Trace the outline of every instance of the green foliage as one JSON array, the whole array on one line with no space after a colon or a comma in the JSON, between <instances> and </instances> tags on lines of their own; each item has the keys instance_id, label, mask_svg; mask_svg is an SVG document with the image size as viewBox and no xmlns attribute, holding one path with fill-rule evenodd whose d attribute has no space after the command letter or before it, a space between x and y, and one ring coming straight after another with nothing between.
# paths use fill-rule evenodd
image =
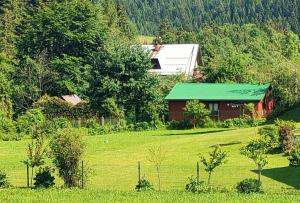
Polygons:
<instances>
[{"instance_id":1,"label":"green foliage","mask_svg":"<svg viewBox=\"0 0 300 203\"><path fill-rule=\"evenodd\" d=\"M77 186L80 178L79 172L80 172L79 166L79 162L85 150L85 144L83 141L82 134L76 129L68 128L70 129L65 129L58 132L54 136L50 143L50 146L53 157L53 161L55 165L58 169L60 177L64 180L65 186L69 187L73 187Z\"/></svg>"},{"instance_id":2,"label":"green foliage","mask_svg":"<svg viewBox=\"0 0 300 203\"><path fill-rule=\"evenodd\" d=\"M153 190L153 186L152 186L151 182L143 177L139 182L138 180L138 184L135 186L135 190L139 192L144 191L149 191Z\"/></svg>"},{"instance_id":3,"label":"green foliage","mask_svg":"<svg viewBox=\"0 0 300 203\"><path fill-rule=\"evenodd\" d=\"M48 188L54 186L55 184L54 182L55 178L56 177L52 176L53 170L51 168L47 167L43 168L39 168L39 169L34 178L34 186L37 188Z\"/></svg>"},{"instance_id":4,"label":"green foliage","mask_svg":"<svg viewBox=\"0 0 300 203\"><path fill-rule=\"evenodd\" d=\"M5 113L7 117L11 117L13 112L12 105L12 95L13 91L12 80L12 76L11 76L14 70L14 67L12 59L10 58L4 53L0 51L0 85L1 83L0 90L0 112L4 112Z\"/></svg>"},{"instance_id":5,"label":"green foliage","mask_svg":"<svg viewBox=\"0 0 300 203\"><path fill-rule=\"evenodd\" d=\"M186 120L179 122L181 121L177 121L173 120L174 121L170 121L168 124L168 127L169 129L178 130L191 129L193 126L190 121Z\"/></svg>"},{"instance_id":6,"label":"green foliage","mask_svg":"<svg viewBox=\"0 0 300 203\"><path fill-rule=\"evenodd\" d=\"M232 119L228 119L222 122L222 127L227 128L232 128L236 127L241 128L249 127L247 120L243 118L234 118Z\"/></svg>"},{"instance_id":7,"label":"green foliage","mask_svg":"<svg viewBox=\"0 0 300 203\"><path fill-rule=\"evenodd\" d=\"M262 187L261 189L262 184L261 182L255 179L245 179L238 183L238 186L237 184L236 188L239 193L248 194L257 193L261 193L262 191Z\"/></svg>"},{"instance_id":8,"label":"green foliage","mask_svg":"<svg viewBox=\"0 0 300 203\"><path fill-rule=\"evenodd\" d=\"M265 119L261 119L246 117L244 118L237 118L227 119L224 121L220 123L221 127L226 128L242 128L253 127L258 126L264 124L266 120Z\"/></svg>"},{"instance_id":9,"label":"green foliage","mask_svg":"<svg viewBox=\"0 0 300 203\"><path fill-rule=\"evenodd\" d=\"M267 142L261 139L259 140L252 140L248 145L244 146L241 150L241 154L253 160L253 162L257 165L258 175L258 180L260 183L261 178L261 174L263 169L268 163L266 154L269 149L268 148Z\"/></svg>"},{"instance_id":10,"label":"green foliage","mask_svg":"<svg viewBox=\"0 0 300 203\"><path fill-rule=\"evenodd\" d=\"M11 118L7 117L7 115L3 112L0 111L0 133L3 134L16 134L16 125L15 123Z\"/></svg>"},{"instance_id":11,"label":"green foliage","mask_svg":"<svg viewBox=\"0 0 300 203\"><path fill-rule=\"evenodd\" d=\"M6 173L2 170L0 170L0 188L4 188L8 186L9 186L9 185Z\"/></svg>"},{"instance_id":12,"label":"green foliage","mask_svg":"<svg viewBox=\"0 0 300 203\"><path fill-rule=\"evenodd\" d=\"M92 119L88 119L85 125L86 128L88 128L88 134L91 135L97 135L105 133L104 127L100 125L98 120L95 118L90 118Z\"/></svg>"},{"instance_id":13,"label":"green foliage","mask_svg":"<svg viewBox=\"0 0 300 203\"><path fill-rule=\"evenodd\" d=\"M290 166L295 167L299 167L300 165L300 147L298 146L294 148L290 153L288 157L289 163Z\"/></svg>"},{"instance_id":14,"label":"green foliage","mask_svg":"<svg viewBox=\"0 0 300 203\"><path fill-rule=\"evenodd\" d=\"M15 75L16 83L18 90L15 95L18 103L18 108L28 108L33 103L38 100L40 96L46 94L59 96L65 94L76 93L80 95L84 95L88 87L88 83L90 76L90 70L93 63L91 59L92 55L98 49L103 46L108 30L100 14L100 10L99 5L87 0L80 1L76 0L72 1L62 1L40 2L34 8L30 8L27 15L25 15L21 25L19 27L20 31L17 44L18 56L20 62Z\"/></svg>"},{"instance_id":15,"label":"green foliage","mask_svg":"<svg viewBox=\"0 0 300 203\"><path fill-rule=\"evenodd\" d=\"M258 133L262 136L262 138L267 144L266 148L267 147L270 150L277 148L281 146L280 140L279 131L278 127L274 126L266 126L261 128L260 128Z\"/></svg>"},{"instance_id":16,"label":"green foliage","mask_svg":"<svg viewBox=\"0 0 300 203\"><path fill-rule=\"evenodd\" d=\"M20 133L29 134L33 137L36 137L38 133L38 132L42 130L45 124L45 121L46 119L41 109L36 109L31 109L27 110L24 114L19 116L17 119L17 124L18 132Z\"/></svg>"},{"instance_id":17,"label":"green foliage","mask_svg":"<svg viewBox=\"0 0 300 203\"><path fill-rule=\"evenodd\" d=\"M44 95L36 102L32 105L36 108L41 108L44 114L48 119L52 120L56 118L62 117L70 119L89 118L94 116L95 112L91 109L89 104L87 102L83 101L78 104L75 106L73 106L69 103L58 97L53 97L46 95Z\"/></svg>"},{"instance_id":18,"label":"green foliage","mask_svg":"<svg viewBox=\"0 0 300 203\"><path fill-rule=\"evenodd\" d=\"M203 164L205 168L205 171L209 173L208 180L208 185L210 185L211 180L211 176L213 172L214 172L216 168L222 165L227 162L226 158L228 157L228 153L224 151L221 150L220 146L215 146L213 151L209 152L209 158L206 158L201 155L200 156L200 160Z\"/></svg>"},{"instance_id":19,"label":"green foliage","mask_svg":"<svg viewBox=\"0 0 300 203\"><path fill-rule=\"evenodd\" d=\"M196 127L202 126L203 127L205 123L209 118L210 112L203 103L199 103L201 102L194 100L196 101L188 101L184 109L184 112L187 119L190 119L190 122L194 125L194 129Z\"/></svg>"},{"instance_id":20,"label":"green foliage","mask_svg":"<svg viewBox=\"0 0 300 203\"><path fill-rule=\"evenodd\" d=\"M49 124L47 124L47 127L51 129L49 130L53 133L61 129L69 128L72 127L71 122L67 119L63 117L59 117L57 118L53 118L55 119L51 120Z\"/></svg>"},{"instance_id":21,"label":"green foliage","mask_svg":"<svg viewBox=\"0 0 300 203\"><path fill-rule=\"evenodd\" d=\"M188 0L176 0L154 1L150 2L145 0L122 0L122 1L129 16L133 22L135 22L140 33L147 34L154 34L161 28L160 23L167 19L172 22L172 27L179 30L182 28L187 31L192 30L197 32L199 28L208 24L211 25L221 25L229 23L236 24L244 24L248 23L265 24L269 23L275 25L282 30L291 29L298 33L300 29L298 21L299 17L299 9L297 6L297 1L290 0L284 1L271 0L267 1L252 1L242 0L238 1L234 0L222 1L211 0L213 1L201 0L196 1Z\"/></svg>"},{"instance_id":22,"label":"green foliage","mask_svg":"<svg viewBox=\"0 0 300 203\"><path fill-rule=\"evenodd\" d=\"M208 185L203 181L198 182L197 179L198 178L189 177L189 181L185 188L186 193L187 192L191 192L196 194L205 193L211 192L212 190L211 186Z\"/></svg>"},{"instance_id":23,"label":"green foliage","mask_svg":"<svg viewBox=\"0 0 300 203\"><path fill-rule=\"evenodd\" d=\"M32 141L29 145L28 143L27 154L27 160L25 160L22 162L30 167L31 167L31 186L33 186L34 170L35 166L36 167L42 166L45 162L46 155L47 151L47 147L45 145L45 138L43 134L37 134L37 135L34 140L32 137Z\"/></svg>"},{"instance_id":24,"label":"green foliage","mask_svg":"<svg viewBox=\"0 0 300 203\"><path fill-rule=\"evenodd\" d=\"M159 94L157 90L159 86L159 81L157 77L148 73L148 71L152 66L149 56L139 47L125 42L118 38L108 41L106 46L102 49L94 56L95 62L92 68L92 77L90 82L89 95L91 102L93 108L100 112L107 114L117 114L118 117L123 117L122 113L124 110L125 115L134 115L135 122L144 121L152 121L157 119L160 108L158 104Z\"/></svg>"}]
</instances>

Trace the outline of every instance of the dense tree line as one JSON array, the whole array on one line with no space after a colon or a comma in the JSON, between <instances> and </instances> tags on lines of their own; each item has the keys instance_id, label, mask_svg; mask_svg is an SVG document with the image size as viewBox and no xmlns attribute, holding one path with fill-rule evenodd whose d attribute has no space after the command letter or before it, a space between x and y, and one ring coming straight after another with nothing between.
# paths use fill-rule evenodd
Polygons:
<instances>
[{"instance_id":1,"label":"dense tree line","mask_svg":"<svg viewBox=\"0 0 300 203\"><path fill-rule=\"evenodd\" d=\"M121 119L129 117L137 121L153 121L167 112L167 106L163 99L175 83L186 79L179 76L168 78L160 78L148 73L148 69L152 66L148 55L139 46L134 46L137 33L136 28L126 15L124 5L119 1L111 0L91 1L87 0L55 1L30 1L13 0L9 1L0 1L1 6L0 17L0 111L8 117L17 116L33 106L42 96L46 95L59 97L65 94L77 94L82 98L90 102L92 110L101 114L110 114ZM203 53L201 71L204 76L203 82L243 82L262 83L271 82L274 87L274 95L278 106L285 108L299 103L299 91L300 41L298 35L288 30L283 31L273 24L260 25L252 24L245 24L203 25L196 31L175 27L172 21L166 19L161 21L156 40L162 43L199 43Z\"/></svg>"},{"instance_id":2,"label":"dense tree line","mask_svg":"<svg viewBox=\"0 0 300 203\"><path fill-rule=\"evenodd\" d=\"M270 21L275 22L280 28L285 29L291 28L294 32L300 34L300 0L234 0L121 0L124 4L127 12L131 19L137 26L139 31L144 34L153 34L158 32L159 24L163 19L167 19L171 20L174 26L186 30L197 30L204 25L208 24L209 25L216 24L220 25L224 23L238 24L241 25L247 23L261 24Z\"/></svg>"},{"instance_id":3,"label":"dense tree line","mask_svg":"<svg viewBox=\"0 0 300 203\"><path fill-rule=\"evenodd\" d=\"M155 88L158 84L158 79L152 75L148 74L148 69L152 66L149 57L142 49L133 47L131 41L135 41L136 33L135 27L128 18L122 5L113 1L107 1L99 3L87 0L55 1L38 1L26 2L18 0L1 1L2 8L0 16L1 23L0 36L0 79L1 83L0 94L0 110L6 111L7 116L17 115L27 110L44 95L57 96L59 97L66 94L77 94L82 98L91 102L91 106L100 114L121 112L121 114L132 114L133 118L151 120L156 110L152 111L147 118L142 118L142 114L150 103L154 104L157 99Z\"/></svg>"}]
</instances>

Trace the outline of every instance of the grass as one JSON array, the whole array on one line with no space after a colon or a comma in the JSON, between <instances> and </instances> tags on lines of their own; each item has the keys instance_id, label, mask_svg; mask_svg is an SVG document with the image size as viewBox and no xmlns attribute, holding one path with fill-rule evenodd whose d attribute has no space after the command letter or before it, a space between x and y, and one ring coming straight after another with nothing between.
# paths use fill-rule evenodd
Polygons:
<instances>
[{"instance_id":1,"label":"grass","mask_svg":"<svg viewBox=\"0 0 300 203\"><path fill-rule=\"evenodd\" d=\"M150 36L140 35L139 37L138 35L137 41L141 44L152 44L154 39L156 38L154 36Z\"/></svg>"},{"instance_id":2,"label":"grass","mask_svg":"<svg viewBox=\"0 0 300 203\"><path fill-rule=\"evenodd\" d=\"M240 154L239 149L257 136L258 128L249 128L236 130L220 129L165 130L151 131L118 133L110 135L84 137L88 147L84 157L85 163L92 169L93 173L85 190L77 190L57 189L62 186L62 181L56 176L56 189L48 190L36 190L20 189L26 186L26 166L19 161L26 160L26 148L31 139L24 139L18 142L0 142L0 167L8 173L10 183L16 188L1 190L0 202L96 202L100 201L111 202L197 202L201 201L210 202L222 201L227 202L238 202L242 201L255 202L273 201L277 202L296 201L300 200L298 189L300 189L300 183L296 177L300 177L300 169L288 167L287 158L281 154L268 154L269 163L263 173L263 187L267 194L246 196L235 193L235 185L240 181L246 178L256 178L255 166L253 162ZM205 156L217 144L229 153L228 162L216 170L212 177L212 185L227 189L228 193L222 193L199 195L188 194L183 192L189 176L196 175L196 163L199 159L199 153ZM154 166L147 161L148 149L152 146L160 146L168 152L162 166L162 192L140 193L133 192L137 181L137 162L141 160L141 170L143 175L157 187L157 180ZM201 179L206 181L207 175L201 165Z\"/></svg>"},{"instance_id":3,"label":"grass","mask_svg":"<svg viewBox=\"0 0 300 203\"><path fill-rule=\"evenodd\" d=\"M93 171L93 175L88 184L88 188L95 189L126 191L133 191L134 187L137 182L137 162L141 161L142 174L153 183L156 188L157 182L155 170L152 164L147 161L148 147L161 145L167 152L166 159L162 167L162 188L164 191L173 190L183 190L189 176L195 175L195 168L200 153L206 155L214 145L218 144L230 154L227 163L216 170L212 177L212 185L224 187L229 190L234 190L236 183L245 178L256 178L255 167L252 161L240 154L239 149L252 139L256 137L255 128L250 128L246 129L232 130L216 129L202 129L179 131L173 131L169 130L138 132L124 133L102 136L86 137L87 149L84 160ZM282 190L299 189L300 185L295 176L300 176L300 169L289 168L287 158L280 154L273 154L269 156L269 163L263 175L263 185L266 190L277 192ZM10 182L17 187L24 187L26 182L26 167L20 161L26 159L26 149L29 139L16 142L0 142L0 151L1 149L0 162L1 168L5 169L8 173ZM207 180L207 175L201 166L201 179ZM57 177L58 186L63 182Z\"/></svg>"},{"instance_id":4,"label":"grass","mask_svg":"<svg viewBox=\"0 0 300 203\"><path fill-rule=\"evenodd\" d=\"M291 193L283 195L281 194L269 194L243 195L236 193L222 193L206 194L196 195L180 191L162 192L144 192L140 193L136 192L111 191L93 190L75 190L77 189L69 190L65 189L39 190L12 189L8 190L2 190L0 196L1 202L12 203L37 203L44 202L48 203L65 202L79 203L84 202L128 202L132 203L139 202L176 202L180 203L197 202L265 202L300 202L300 195L296 193Z\"/></svg>"},{"instance_id":5,"label":"grass","mask_svg":"<svg viewBox=\"0 0 300 203\"><path fill-rule=\"evenodd\" d=\"M292 120L299 123L300 121L300 107L296 107L298 108L295 108L291 110L286 112L279 117L280 119L287 120Z\"/></svg>"}]
</instances>

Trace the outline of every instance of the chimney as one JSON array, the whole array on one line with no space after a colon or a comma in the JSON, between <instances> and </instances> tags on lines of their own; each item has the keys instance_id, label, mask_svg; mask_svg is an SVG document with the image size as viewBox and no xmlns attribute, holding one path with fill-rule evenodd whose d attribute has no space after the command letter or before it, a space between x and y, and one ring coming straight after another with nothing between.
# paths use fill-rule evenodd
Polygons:
<instances>
[{"instance_id":1,"label":"chimney","mask_svg":"<svg viewBox=\"0 0 300 203\"><path fill-rule=\"evenodd\" d=\"M161 46L160 44L156 43L154 46L153 52L154 51L158 52L160 50Z\"/></svg>"}]
</instances>

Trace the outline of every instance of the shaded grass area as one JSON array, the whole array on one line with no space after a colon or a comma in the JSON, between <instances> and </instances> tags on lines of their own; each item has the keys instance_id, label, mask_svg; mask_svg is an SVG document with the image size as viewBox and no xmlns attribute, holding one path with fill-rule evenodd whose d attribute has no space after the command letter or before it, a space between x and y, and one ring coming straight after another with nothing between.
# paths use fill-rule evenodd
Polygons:
<instances>
[{"instance_id":1,"label":"shaded grass area","mask_svg":"<svg viewBox=\"0 0 300 203\"><path fill-rule=\"evenodd\" d=\"M262 175L270 178L277 181L285 184L291 187L296 189L300 189L300 180L299 182L300 174L300 168L290 167L280 167L278 168L271 168L263 171Z\"/></svg>"},{"instance_id":2,"label":"shaded grass area","mask_svg":"<svg viewBox=\"0 0 300 203\"><path fill-rule=\"evenodd\" d=\"M41 190L36 191L32 190L13 189L11 190L2 190L0 194L0 201L8 203L38 203L43 202L47 203L68 202L76 203L91 202L129 202L133 203L148 202L177 202L181 203L198 202L283 202L300 202L300 193L292 192L285 194L265 194L243 195L236 193L218 193L197 195L178 191L162 192L140 192L142 193L134 192L108 191L96 190L69 190L65 189Z\"/></svg>"},{"instance_id":3,"label":"shaded grass area","mask_svg":"<svg viewBox=\"0 0 300 203\"><path fill-rule=\"evenodd\" d=\"M300 121L300 107L296 107L298 108L295 108L284 113L280 116L279 115L279 119L288 120L292 120L299 123Z\"/></svg>"}]
</instances>

